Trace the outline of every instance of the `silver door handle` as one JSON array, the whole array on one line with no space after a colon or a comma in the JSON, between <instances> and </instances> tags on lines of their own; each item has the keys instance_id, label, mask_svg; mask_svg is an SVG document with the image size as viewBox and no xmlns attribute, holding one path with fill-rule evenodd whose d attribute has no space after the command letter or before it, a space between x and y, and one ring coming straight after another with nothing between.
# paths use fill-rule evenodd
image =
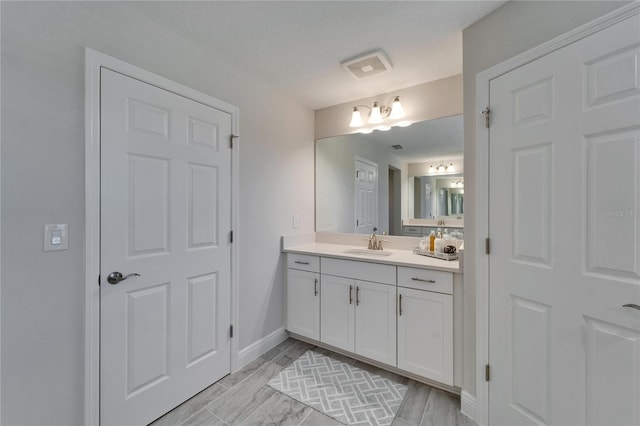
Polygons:
<instances>
[{"instance_id":1,"label":"silver door handle","mask_svg":"<svg viewBox=\"0 0 640 426\"><path fill-rule=\"evenodd\" d=\"M434 280L427 280L415 277L410 278L414 281L424 282L431 283L436 283L436 281Z\"/></svg>"},{"instance_id":2,"label":"silver door handle","mask_svg":"<svg viewBox=\"0 0 640 426\"><path fill-rule=\"evenodd\" d=\"M402 316L402 294L399 294L399 315Z\"/></svg>"},{"instance_id":3,"label":"silver door handle","mask_svg":"<svg viewBox=\"0 0 640 426\"><path fill-rule=\"evenodd\" d=\"M125 276L120 272L116 271L109 274L107 280L110 284L114 285L129 278L129 277L136 276L140 276L140 274L136 273L132 273Z\"/></svg>"},{"instance_id":4,"label":"silver door handle","mask_svg":"<svg viewBox=\"0 0 640 426\"><path fill-rule=\"evenodd\" d=\"M299 264L305 265L309 265L309 262L297 261L298 260L294 261L294 263Z\"/></svg>"},{"instance_id":5,"label":"silver door handle","mask_svg":"<svg viewBox=\"0 0 640 426\"><path fill-rule=\"evenodd\" d=\"M314 282L314 295L317 296L318 294L318 287L317 289L318 283L318 279L315 279Z\"/></svg>"},{"instance_id":6,"label":"silver door handle","mask_svg":"<svg viewBox=\"0 0 640 426\"><path fill-rule=\"evenodd\" d=\"M634 304L630 304L632 303L623 305L623 307L629 307L631 308L640 310L640 305Z\"/></svg>"},{"instance_id":7,"label":"silver door handle","mask_svg":"<svg viewBox=\"0 0 640 426\"><path fill-rule=\"evenodd\" d=\"M351 284L349 287L349 304L351 305L353 303L353 299L352 294L353 287Z\"/></svg>"},{"instance_id":8,"label":"silver door handle","mask_svg":"<svg viewBox=\"0 0 640 426\"><path fill-rule=\"evenodd\" d=\"M359 306L359 288L360 287L356 286L356 306Z\"/></svg>"}]
</instances>

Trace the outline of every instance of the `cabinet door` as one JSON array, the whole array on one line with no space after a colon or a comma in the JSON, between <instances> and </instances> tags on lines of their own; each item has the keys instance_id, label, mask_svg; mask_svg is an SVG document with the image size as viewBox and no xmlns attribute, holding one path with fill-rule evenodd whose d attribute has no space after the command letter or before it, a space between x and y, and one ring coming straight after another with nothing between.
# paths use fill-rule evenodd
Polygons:
<instances>
[{"instance_id":1,"label":"cabinet door","mask_svg":"<svg viewBox=\"0 0 640 426\"><path fill-rule=\"evenodd\" d=\"M453 296L444 294L398 287L398 368L429 378L448 385L453 385Z\"/></svg>"},{"instance_id":2,"label":"cabinet door","mask_svg":"<svg viewBox=\"0 0 640 426\"><path fill-rule=\"evenodd\" d=\"M396 365L396 287L394 286L363 281L356 281L356 288L355 349L356 353L365 357L391 365Z\"/></svg>"},{"instance_id":3,"label":"cabinet door","mask_svg":"<svg viewBox=\"0 0 640 426\"><path fill-rule=\"evenodd\" d=\"M354 326L355 320L355 299L356 287L355 280L326 275L322 275L322 282L321 307L321 341L330 345L353 352L355 348Z\"/></svg>"},{"instance_id":4,"label":"cabinet door","mask_svg":"<svg viewBox=\"0 0 640 426\"><path fill-rule=\"evenodd\" d=\"M320 275L316 273L292 269L288 269L287 292L287 330L300 335L317 340L320 336Z\"/></svg>"}]
</instances>

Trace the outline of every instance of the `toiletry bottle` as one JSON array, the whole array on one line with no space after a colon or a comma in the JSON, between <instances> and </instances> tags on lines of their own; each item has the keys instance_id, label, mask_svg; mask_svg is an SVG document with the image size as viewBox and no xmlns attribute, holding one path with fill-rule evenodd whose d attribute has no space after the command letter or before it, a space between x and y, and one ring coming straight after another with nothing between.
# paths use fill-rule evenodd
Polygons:
<instances>
[{"instance_id":1,"label":"toiletry bottle","mask_svg":"<svg viewBox=\"0 0 640 426\"><path fill-rule=\"evenodd\" d=\"M442 237L441 231L440 233L439 231L434 242L434 246L436 254L437 253L443 253L444 244L444 240Z\"/></svg>"},{"instance_id":2,"label":"toiletry bottle","mask_svg":"<svg viewBox=\"0 0 640 426\"><path fill-rule=\"evenodd\" d=\"M419 249L422 250L426 250L428 245L427 246L427 241L426 236L422 238L421 238L419 242Z\"/></svg>"},{"instance_id":3,"label":"toiletry bottle","mask_svg":"<svg viewBox=\"0 0 640 426\"><path fill-rule=\"evenodd\" d=\"M429 240L429 251L433 252L435 249L435 239L436 237L434 232L433 229L430 233Z\"/></svg>"}]
</instances>

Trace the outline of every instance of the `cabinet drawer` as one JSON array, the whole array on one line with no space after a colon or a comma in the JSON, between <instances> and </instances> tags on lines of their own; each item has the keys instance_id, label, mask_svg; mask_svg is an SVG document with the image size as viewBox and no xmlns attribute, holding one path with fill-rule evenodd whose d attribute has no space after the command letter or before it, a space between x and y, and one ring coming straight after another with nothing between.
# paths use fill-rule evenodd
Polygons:
<instances>
[{"instance_id":1,"label":"cabinet drawer","mask_svg":"<svg viewBox=\"0 0 640 426\"><path fill-rule=\"evenodd\" d=\"M419 226L403 226L403 234L408 235L422 236L422 228Z\"/></svg>"},{"instance_id":2,"label":"cabinet drawer","mask_svg":"<svg viewBox=\"0 0 640 426\"><path fill-rule=\"evenodd\" d=\"M396 284L396 267L391 265L336 259L323 257L321 260L322 274L326 274L348 278L394 285Z\"/></svg>"},{"instance_id":3,"label":"cabinet drawer","mask_svg":"<svg viewBox=\"0 0 640 426\"><path fill-rule=\"evenodd\" d=\"M398 286L415 289L433 291L448 294L453 294L453 274L450 272L437 271L424 269L405 267L398 267Z\"/></svg>"},{"instance_id":4,"label":"cabinet drawer","mask_svg":"<svg viewBox=\"0 0 640 426\"><path fill-rule=\"evenodd\" d=\"M320 262L318 256L305 255L301 254L292 253L288 253L287 258L288 268L307 271L314 272L319 272Z\"/></svg>"}]
</instances>

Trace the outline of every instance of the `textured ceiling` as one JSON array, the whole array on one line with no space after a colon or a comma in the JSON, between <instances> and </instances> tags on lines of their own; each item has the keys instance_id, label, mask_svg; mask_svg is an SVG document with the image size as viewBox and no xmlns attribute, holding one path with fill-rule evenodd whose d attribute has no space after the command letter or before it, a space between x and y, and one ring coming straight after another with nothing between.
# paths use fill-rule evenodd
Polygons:
<instances>
[{"instance_id":1,"label":"textured ceiling","mask_svg":"<svg viewBox=\"0 0 640 426\"><path fill-rule=\"evenodd\" d=\"M504 1L277 1L227 1L144 1L125 3L151 19L216 55L223 54L225 59L248 69L270 85L278 88L312 109L317 109L383 93L462 73L462 30L501 5ZM340 63L347 58L375 49L384 49L394 67L391 72L358 81L345 72Z\"/></svg>"}]
</instances>

